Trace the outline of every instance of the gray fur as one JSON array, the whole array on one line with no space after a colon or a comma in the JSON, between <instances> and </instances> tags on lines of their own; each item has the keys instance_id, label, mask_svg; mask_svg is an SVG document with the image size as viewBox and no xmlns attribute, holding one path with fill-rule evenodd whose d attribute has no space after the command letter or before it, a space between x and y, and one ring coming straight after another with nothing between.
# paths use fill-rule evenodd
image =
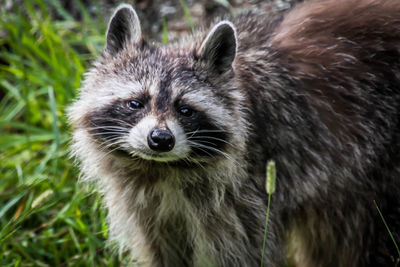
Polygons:
<instances>
[{"instance_id":1,"label":"gray fur","mask_svg":"<svg viewBox=\"0 0 400 267\"><path fill-rule=\"evenodd\" d=\"M395 266L399 260L393 243L373 203L379 206L398 243L400 234L400 2L393 0L327 0L322 1L307 1L280 17L268 19L262 12L245 13L210 30L200 31L178 43L159 47L129 38L109 54L108 48L88 72L78 99L67 111L74 131L72 151L79 161L84 180L96 183L107 208L112 240L118 241L120 247L132 252L132 258L148 266L260 266L267 199L265 191L265 163L274 158L277 168L276 191L272 198L264 266L381 266ZM169 152L153 153L144 140L153 127L169 130L175 137L175 147ZM125 103L132 99L140 101L143 107L137 110L128 110ZM218 51L219 47L221 29L228 41L224 51ZM180 115L181 107L193 109L194 119ZM110 27L107 36L122 34ZM225 55L222 65L214 55ZM216 62L219 68L210 68Z\"/></svg>"}]
</instances>

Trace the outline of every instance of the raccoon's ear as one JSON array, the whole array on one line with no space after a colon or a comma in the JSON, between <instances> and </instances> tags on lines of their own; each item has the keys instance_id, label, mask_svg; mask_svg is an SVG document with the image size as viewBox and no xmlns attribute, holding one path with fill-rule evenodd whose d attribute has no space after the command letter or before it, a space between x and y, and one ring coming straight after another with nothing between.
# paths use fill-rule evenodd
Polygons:
<instances>
[{"instance_id":1,"label":"raccoon's ear","mask_svg":"<svg viewBox=\"0 0 400 267\"><path fill-rule=\"evenodd\" d=\"M213 69L221 74L231 69L233 60L235 59L237 47L237 42L236 31L235 27L231 22L227 21L222 21L213 27L203 42L200 48L198 56L199 56L199 59L205 61L207 65Z\"/></svg>"},{"instance_id":2,"label":"raccoon's ear","mask_svg":"<svg viewBox=\"0 0 400 267\"><path fill-rule=\"evenodd\" d=\"M115 54L127 45L132 44L138 44L142 41L142 37L140 23L139 19L134 9L130 5L126 4L121 4L116 10L110 20L107 31L106 38L106 44L105 51L111 54Z\"/></svg>"}]
</instances>

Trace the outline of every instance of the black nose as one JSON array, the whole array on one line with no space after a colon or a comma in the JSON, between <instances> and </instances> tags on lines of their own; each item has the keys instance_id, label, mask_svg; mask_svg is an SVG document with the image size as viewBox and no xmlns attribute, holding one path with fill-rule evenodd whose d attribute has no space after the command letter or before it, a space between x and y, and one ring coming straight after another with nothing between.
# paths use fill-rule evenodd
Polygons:
<instances>
[{"instance_id":1,"label":"black nose","mask_svg":"<svg viewBox=\"0 0 400 267\"><path fill-rule=\"evenodd\" d=\"M175 143L175 139L171 132L169 130L153 129L149 134L147 138L148 144L151 149L155 151L161 152L165 152L169 151L173 148Z\"/></svg>"}]
</instances>

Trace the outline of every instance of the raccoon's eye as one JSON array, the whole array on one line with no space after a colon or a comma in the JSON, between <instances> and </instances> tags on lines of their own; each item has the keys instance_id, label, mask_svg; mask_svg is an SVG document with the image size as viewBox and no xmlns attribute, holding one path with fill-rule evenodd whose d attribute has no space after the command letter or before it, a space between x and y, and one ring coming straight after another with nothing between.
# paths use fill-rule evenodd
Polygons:
<instances>
[{"instance_id":1,"label":"raccoon's eye","mask_svg":"<svg viewBox=\"0 0 400 267\"><path fill-rule=\"evenodd\" d=\"M129 109L133 110L137 110L142 108L145 106L142 103L136 100L130 100L126 102L126 105Z\"/></svg>"},{"instance_id":2,"label":"raccoon's eye","mask_svg":"<svg viewBox=\"0 0 400 267\"><path fill-rule=\"evenodd\" d=\"M188 117L192 116L194 112L193 110L187 107L182 107L180 108L179 108L178 112L183 116Z\"/></svg>"}]
</instances>

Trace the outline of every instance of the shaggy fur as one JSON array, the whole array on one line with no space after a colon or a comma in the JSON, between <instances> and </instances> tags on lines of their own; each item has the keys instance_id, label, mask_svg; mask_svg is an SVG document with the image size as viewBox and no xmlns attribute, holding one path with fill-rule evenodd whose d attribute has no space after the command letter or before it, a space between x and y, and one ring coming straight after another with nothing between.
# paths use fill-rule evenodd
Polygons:
<instances>
[{"instance_id":1,"label":"shaggy fur","mask_svg":"<svg viewBox=\"0 0 400 267\"><path fill-rule=\"evenodd\" d=\"M69 118L74 130L72 152L80 161L84 180L96 183L108 210L111 238L130 251L133 259L150 266L260 266L267 199L265 191L265 163L271 159L276 160L277 172L276 191L272 198L264 266L283 266L288 263L298 266L395 266L399 261L395 246L378 213L375 203L379 206L396 241L400 240L400 2L396 0L326 0L304 2L282 16L272 19L259 12L241 14L230 22L223 21L208 30L200 31L178 43L164 46L149 44L143 39L137 15L129 5L120 6L110 21L105 51L88 72L78 99L69 109ZM153 128L167 133L172 150L154 151L149 146Z\"/></svg>"}]
</instances>

